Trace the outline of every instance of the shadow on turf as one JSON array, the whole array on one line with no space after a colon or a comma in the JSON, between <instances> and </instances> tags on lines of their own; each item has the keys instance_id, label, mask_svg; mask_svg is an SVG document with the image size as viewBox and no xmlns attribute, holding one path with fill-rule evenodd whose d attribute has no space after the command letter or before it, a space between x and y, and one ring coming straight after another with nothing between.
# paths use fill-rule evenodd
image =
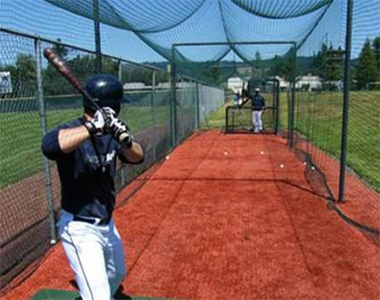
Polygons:
<instances>
[{"instance_id":1,"label":"shadow on turf","mask_svg":"<svg viewBox=\"0 0 380 300\"><path fill-rule=\"evenodd\" d=\"M75 291L55 290L45 289L37 292L37 294L32 297L31 300L79 300L81 299L79 293ZM122 290L119 290L115 295L114 299L117 300L158 300L159 298L152 298L142 297L132 296L134 297L129 296L122 292ZM166 300L161 298L159 299L162 300Z\"/></svg>"},{"instance_id":2,"label":"shadow on turf","mask_svg":"<svg viewBox=\"0 0 380 300\"><path fill-rule=\"evenodd\" d=\"M82 299L79 294L79 293L75 291L53 290L45 289L47 290L42 290L38 291L36 295L33 296L31 300L80 300ZM133 297L129 296L123 292L123 288L121 285L120 287L117 291L114 297L115 300L154 300L158 298L154 298L138 297L133 296ZM76 286L75 280L70 283Z\"/></svg>"}]
</instances>

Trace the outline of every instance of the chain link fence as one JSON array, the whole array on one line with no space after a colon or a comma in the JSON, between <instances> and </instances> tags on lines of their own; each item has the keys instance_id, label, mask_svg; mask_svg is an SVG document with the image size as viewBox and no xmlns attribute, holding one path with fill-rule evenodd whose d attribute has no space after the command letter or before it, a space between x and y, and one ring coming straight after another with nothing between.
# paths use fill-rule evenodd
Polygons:
<instances>
[{"instance_id":1,"label":"chain link fence","mask_svg":"<svg viewBox=\"0 0 380 300\"><path fill-rule=\"evenodd\" d=\"M60 185L56 165L43 157L41 150L41 143L44 133L59 125L80 117L83 112L82 97L54 68L41 58L41 50L49 46L66 59L70 67L80 82L85 83L95 72L95 56L93 52L28 36L20 35L0 30L1 56L0 73L2 77L0 100L0 205L1 213L0 224L1 234L0 241L1 289L10 287L9 282L23 271L22 275L18 277L15 284L33 271L33 267L28 267L33 262L37 263L56 240L55 223L60 210ZM144 183L148 176L142 176L143 180L132 181L173 149L171 125L172 116L171 109L173 92L170 82L170 74L163 70L112 57L102 56L103 72L117 76L123 83L126 101L122 104L121 119L126 120L134 135L144 148L146 156L143 164L134 166L121 164L117 166L116 185L118 192L132 182L118 199L117 206L125 204L129 196L136 192ZM208 107L201 113L204 117L224 103L224 93L217 89L198 84L195 80L182 78L176 85L177 113L177 134L180 141L185 139L199 126L199 102L202 98L202 107Z\"/></svg>"}]
</instances>

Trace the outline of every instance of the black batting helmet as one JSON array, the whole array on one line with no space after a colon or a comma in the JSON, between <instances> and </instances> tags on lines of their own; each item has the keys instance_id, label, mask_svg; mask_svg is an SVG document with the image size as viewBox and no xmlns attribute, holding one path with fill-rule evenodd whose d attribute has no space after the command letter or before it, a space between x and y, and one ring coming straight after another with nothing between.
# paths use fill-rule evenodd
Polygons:
<instances>
[{"instance_id":1,"label":"black batting helmet","mask_svg":"<svg viewBox=\"0 0 380 300\"><path fill-rule=\"evenodd\" d=\"M117 77L110 75L103 74L99 74L94 76L89 79L85 86L85 90L93 97L95 102L97 102L100 107L109 107L113 109L117 114L120 112L121 104L123 97L123 88L122 84ZM93 104L89 102L85 97L83 103L84 107L95 111L96 109Z\"/></svg>"}]
</instances>

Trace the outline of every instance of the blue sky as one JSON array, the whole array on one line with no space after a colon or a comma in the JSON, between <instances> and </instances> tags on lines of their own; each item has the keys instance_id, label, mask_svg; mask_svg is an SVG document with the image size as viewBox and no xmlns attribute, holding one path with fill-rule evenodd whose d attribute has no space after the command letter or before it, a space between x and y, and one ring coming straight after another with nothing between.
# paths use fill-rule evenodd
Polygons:
<instances>
[{"instance_id":1,"label":"blue sky","mask_svg":"<svg viewBox=\"0 0 380 300\"><path fill-rule=\"evenodd\" d=\"M147 30L136 34L131 31L102 24L102 49L104 53L138 62L155 61L162 61L166 59L148 46L142 39L148 42L164 54L170 52L170 45L174 42L189 42L200 41L204 42L230 40L241 41L252 40L276 40L282 37L300 41L319 19L323 15L318 25L299 52L299 55L309 55L318 50L322 41L332 43L335 47L344 46L345 32L346 0L335 0L324 14L324 7L306 16L281 20L269 19L252 15L237 6L230 0L207 0L199 9L195 9L203 0L185 0L188 2L178 2L183 12L183 16L187 13L194 13L191 17L185 18L182 24L161 32L154 32L154 26L163 27L168 21L168 29L174 22L173 18L182 12L173 8L172 2L165 0L156 3L162 4L157 11L150 11L139 19L138 6L134 15L122 10L125 1L117 0L109 0L109 3L114 3L116 9L120 9L121 16L126 18L133 15L134 25ZM0 0L0 26L55 40L59 37L63 42L88 49L94 50L93 21L62 9L42 0ZM352 57L357 57L366 38L373 38L380 35L380 0L355 0L352 53ZM217 47L184 47L180 50L193 60L212 60L217 58L229 48L224 46ZM239 48L240 52L247 57L253 57L257 50L261 52L263 58L273 57L274 54L283 54L288 49L283 46L247 46ZM19 39L16 46L22 51L30 51L31 46L26 42ZM152 25L142 21L143 17L152 18L156 13L157 19L151 19ZM74 1L54 0L48 0L60 2L71 5ZM76 7L73 3L72 9L80 11L85 9ZM234 58L238 60L238 56L230 54L226 58ZM78 3L92 3L87 0Z\"/></svg>"}]
</instances>

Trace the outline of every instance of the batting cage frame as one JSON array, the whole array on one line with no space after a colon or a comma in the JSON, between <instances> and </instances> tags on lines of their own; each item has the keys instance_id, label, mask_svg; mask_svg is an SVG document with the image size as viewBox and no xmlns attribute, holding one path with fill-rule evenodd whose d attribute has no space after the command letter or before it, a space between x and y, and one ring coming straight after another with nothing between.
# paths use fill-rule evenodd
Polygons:
<instances>
[{"instance_id":1,"label":"batting cage frame","mask_svg":"<svg viewBox=\"0 0 380 300\"><path fill-rule=\"evenodd\" d=\"M262 81L262 86L266 87L267 82L272 82L272 105L263 107L263 113L270 114L269 121L269 130L266 125L267 122L263 121L263 125L264 127L262 133L266 133L273 134L277 135L279 130L279 121L280 99L280 83L278 79L273 78L269 78ZM239 128L235 121L236 113L242 113L243 115L246 110L249 114L255 108L251 106L233 105L226 106L225 113L225 133L252 133L251 126L247 126L247 125L243 128ZM232 115L232 119L230 122L230 115ZM268 90L265 88L264 93Z\"/></svg>"},{"instance_id":2,"label":"batting cage frame","mask_svg":"<svg viewBox=\"0 0 380 300\"><path fill-rule=\"evenodd\" d=\"M298 44L294 41L250 41L234 42L212 42L190 43L178 43L172 44L171 57L172 57L171 66L171 72L173 96L171 108L173 116L171 119L174 120L171 127L173 132L172 136L176 138L173 139L173 145L178 145L178 139L176 136L176 105L174 105L176 102L176 70L178 63L176 63L176 55L182 56L178 49L179 47L216 46L230 46L233 51L235 46L240 45L254 46L255 45L290 45L291 47L288 51L291 69L290 72L290 89L288 126L287 131L288 145L293 148L294 142L294 129L295 107L296 68L297 54ZM279 126L279 84L278 80L269 78L262 81L264 82L273 81L273 105L264 110L273 110L273 120L274 126L272 134L278 134ZM237 132L234 130L229 130L228 114L229 110L235 110L237 107L232 106L226 108L226 118L225 129L226 133ZM252 110L252 107L240 107L237 109ZM235 51L240 58L244 61L244 59Z\"/></svg>"}]
</instances>

